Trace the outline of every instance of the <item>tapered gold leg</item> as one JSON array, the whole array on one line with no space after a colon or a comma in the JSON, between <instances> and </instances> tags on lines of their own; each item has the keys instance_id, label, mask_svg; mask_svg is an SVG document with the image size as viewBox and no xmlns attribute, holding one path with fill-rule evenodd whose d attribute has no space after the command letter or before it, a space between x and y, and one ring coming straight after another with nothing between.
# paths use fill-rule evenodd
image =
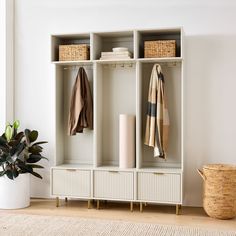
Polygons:
<instances>
[{"instance_id":1,"label":"tapered gold leg","mask_svg":"<svg viewBox=\"0 0 236 236\"><path fill-rule=\"evenodd\" d=\"M101 209L100 208L100 203L98 199L97 201L97 210Z\"/></svg>"},{"instance_id":2,"label":"tapered gold leg","mask_svg":"<svg viewBox=\"0 0 236 236\"><path fill-rule=\"evenodd\" d=\"M140 212L143 212L143 205L141 201L140 204Z\"/></svg>"},{"instance_id":3,"label":"tapered gold leg","mask_svg":"<svg viewBox=\"0 0 236 236\"><path fill-rule=\"evenodd\" d=\"M177 203L176 208L176 215L179 215L180 213L181 205L178 205Z\"/></svg>"},{"instance_id":4,"label":"tapered gold leg","mask_svg":"<svg viewBox=\"0 0 236 236\"><path fill-rule=\"evenodd\" d=\"M66 196L65 200L66 204L68 202L68 198Z\"/></svg>"},{"instance_id":5,"label":"tapered gold leg","mask_svg":"<svg viewBox=\"0 0 236 236\"><path fill-rule=\"evenodd\" d=\"M145 208L147 206L147 202L145 202L144 204Z\"/></svg>"},{"instance_id":6,"label":"tapered gold leg","mask_svg":"<svg viewBox=\"0 0 236 236\"><path fill-rule=\"evenodd\" d=\"M56 197L56 207L59 207L59 197Z\"/></svg>"},{"instance_id":7,"label":"tapered gold leg","mask_svg":"<svg viewBox=\"0 0 236 236\"><path fill-rule=\"evenodd\" d=\"M91 205L91 201L89 199L88 201L88 209L90 209Z\"/></svg>"},{"instance_id":8,"label":"tapered gold leg","mask_svg":"<svg viewBox=\"0 0 236 236\"><path fill-rule=\"evenodd\" d=\"M133 212L133 202L130 202L130 211Z\"/></svg>"}]
</instances>

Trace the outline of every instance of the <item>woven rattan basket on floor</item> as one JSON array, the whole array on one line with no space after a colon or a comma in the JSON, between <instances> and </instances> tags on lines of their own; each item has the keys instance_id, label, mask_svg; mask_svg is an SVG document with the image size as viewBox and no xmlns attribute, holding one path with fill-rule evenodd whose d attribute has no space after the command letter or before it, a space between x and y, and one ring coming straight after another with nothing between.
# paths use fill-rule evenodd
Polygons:
<instances>
[{"instance_id":1,"label":"woven rattan basket on floor","mask_svg":"<svg viewBox=\"0 0 236 236\"><path fill-rule=\"evenodd\" d=\"M90 53L89 46L85 44L80 44L76 45L59 45L59 61L70 61L85 60L89 60L89 55Z\"/></svg>"},{"instance_id":2,"label":"woven rattan basket on floor","mask_svg":"<svg viewBox=\"0 0 236 236\"><path fill-rule=\"evenodd\" d=\"M223 219L228 219L236 217L236 166L231 165L217 164L211 164L203 166L203 171L198 170L199 174L200 174L204 181L203 204L204 209L209 216L214 218Z\"/></svg>"},{"instance_id":3,"label":"woven rattan basket on floor","mask_svg":"<svg viewBox=\"0 0 236 236\"><path fill-rule=\"evenodd\" d=\"M156 58L171 57L175 57L176 55L176 41L174 40L158 40L156 41L145 41L144 44L144 57L147 58Z\"/></svg>"}]
</instances>

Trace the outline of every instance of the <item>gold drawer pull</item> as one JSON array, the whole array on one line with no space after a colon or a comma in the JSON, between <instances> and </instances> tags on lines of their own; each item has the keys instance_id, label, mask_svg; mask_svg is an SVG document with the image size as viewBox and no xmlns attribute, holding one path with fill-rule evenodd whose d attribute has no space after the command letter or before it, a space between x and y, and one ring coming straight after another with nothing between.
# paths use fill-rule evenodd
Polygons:
<instances>
[{"instance_id":1,"label":"gold drawer pull","mask_svg":"<svg viewBox=\"0 0 236 236\"><path fill-rule=\"evenodd\" d=\"M164 175L164 173L156 172L155 171L154 175Z\"/></svg>"},{"instance_id":2,"label":"gold drawer pull","mask_svg":"<svg viewBox=\"0 0 236 236\"><path fill-rule=\"evenodd\" d=\"M76 171L76 169L65 169L68 171L72 172Z\"/></svg>"},{"instance_id":3,"label":"gold drawer pull","mask_svg":"<svg viewBox=\"0 0 236 236\"><path fill-rule=\"evenodd\" d=\"M111 170L107 172L111 173L119 173L119 171Z\"/></svg>"}]
</instances>

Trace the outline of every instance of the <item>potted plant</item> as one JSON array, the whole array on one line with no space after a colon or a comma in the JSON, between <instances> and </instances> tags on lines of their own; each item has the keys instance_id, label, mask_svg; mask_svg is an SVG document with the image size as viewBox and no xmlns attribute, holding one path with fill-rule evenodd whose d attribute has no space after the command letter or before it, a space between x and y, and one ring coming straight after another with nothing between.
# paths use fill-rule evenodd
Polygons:
<instances>
[{"instance_id":1,"label":"potted plant","mask_svg":"<svg viewBox=\"0 0 236 236\"><path fill-rule=\"evenodd\" d=\"M41 175L34 171L37 168L42 168L44 167L35 163L39 162L42 159L48 159L41 155L43 150L42 144L46 143L48 142L36 142L39 133L35 130L26 129L22 132L18 132L19 125L19 121L15 121L12 125L8 123L6 127L5 131L1 137L0 135L0 209L14 209L28 207L30 204L30 174L42 179Z\"/></svg>"}]
</instances>

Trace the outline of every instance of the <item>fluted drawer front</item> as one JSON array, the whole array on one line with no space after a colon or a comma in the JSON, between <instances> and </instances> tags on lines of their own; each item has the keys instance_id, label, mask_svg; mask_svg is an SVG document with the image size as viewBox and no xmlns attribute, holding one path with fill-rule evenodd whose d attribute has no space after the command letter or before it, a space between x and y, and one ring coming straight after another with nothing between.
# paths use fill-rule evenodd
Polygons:
<instances>
[{"instance_id":1,"label":"fluted drawer front","mask_svg":"<svg viewBox=\"0 0 236 236\"><path fill-rule=\"evenodd\" d=\"M133 172L111 171L95 171L94 174L94 197L97 198L113 199L128 200L132 200L134 196L134 176Z\"/></svg>"},{"instance_id":2,"label":"fluted drawer front","mask_svg":"<svg viewBox=\"0 0 236 236\"><path fill-rule=\"evenodd\" d=\"M53 169L52 172L52 191L53 195L61 195L79 197L90 197L91 176L91 174L90 170L69 169Z\"/></svg>"},{"instance_id":3,"label":"fluted drawer front","mask_svg":"<svg viewBox=\"0 0 236 236\"><path fill-rule=\"evenodd\" d=\"M171 203L179 203L181 200L181 175L179 174L169 174L155 173L141 172L139 173L138 174L138 200L151 201Z\"/></svg>"}]
</instances>

